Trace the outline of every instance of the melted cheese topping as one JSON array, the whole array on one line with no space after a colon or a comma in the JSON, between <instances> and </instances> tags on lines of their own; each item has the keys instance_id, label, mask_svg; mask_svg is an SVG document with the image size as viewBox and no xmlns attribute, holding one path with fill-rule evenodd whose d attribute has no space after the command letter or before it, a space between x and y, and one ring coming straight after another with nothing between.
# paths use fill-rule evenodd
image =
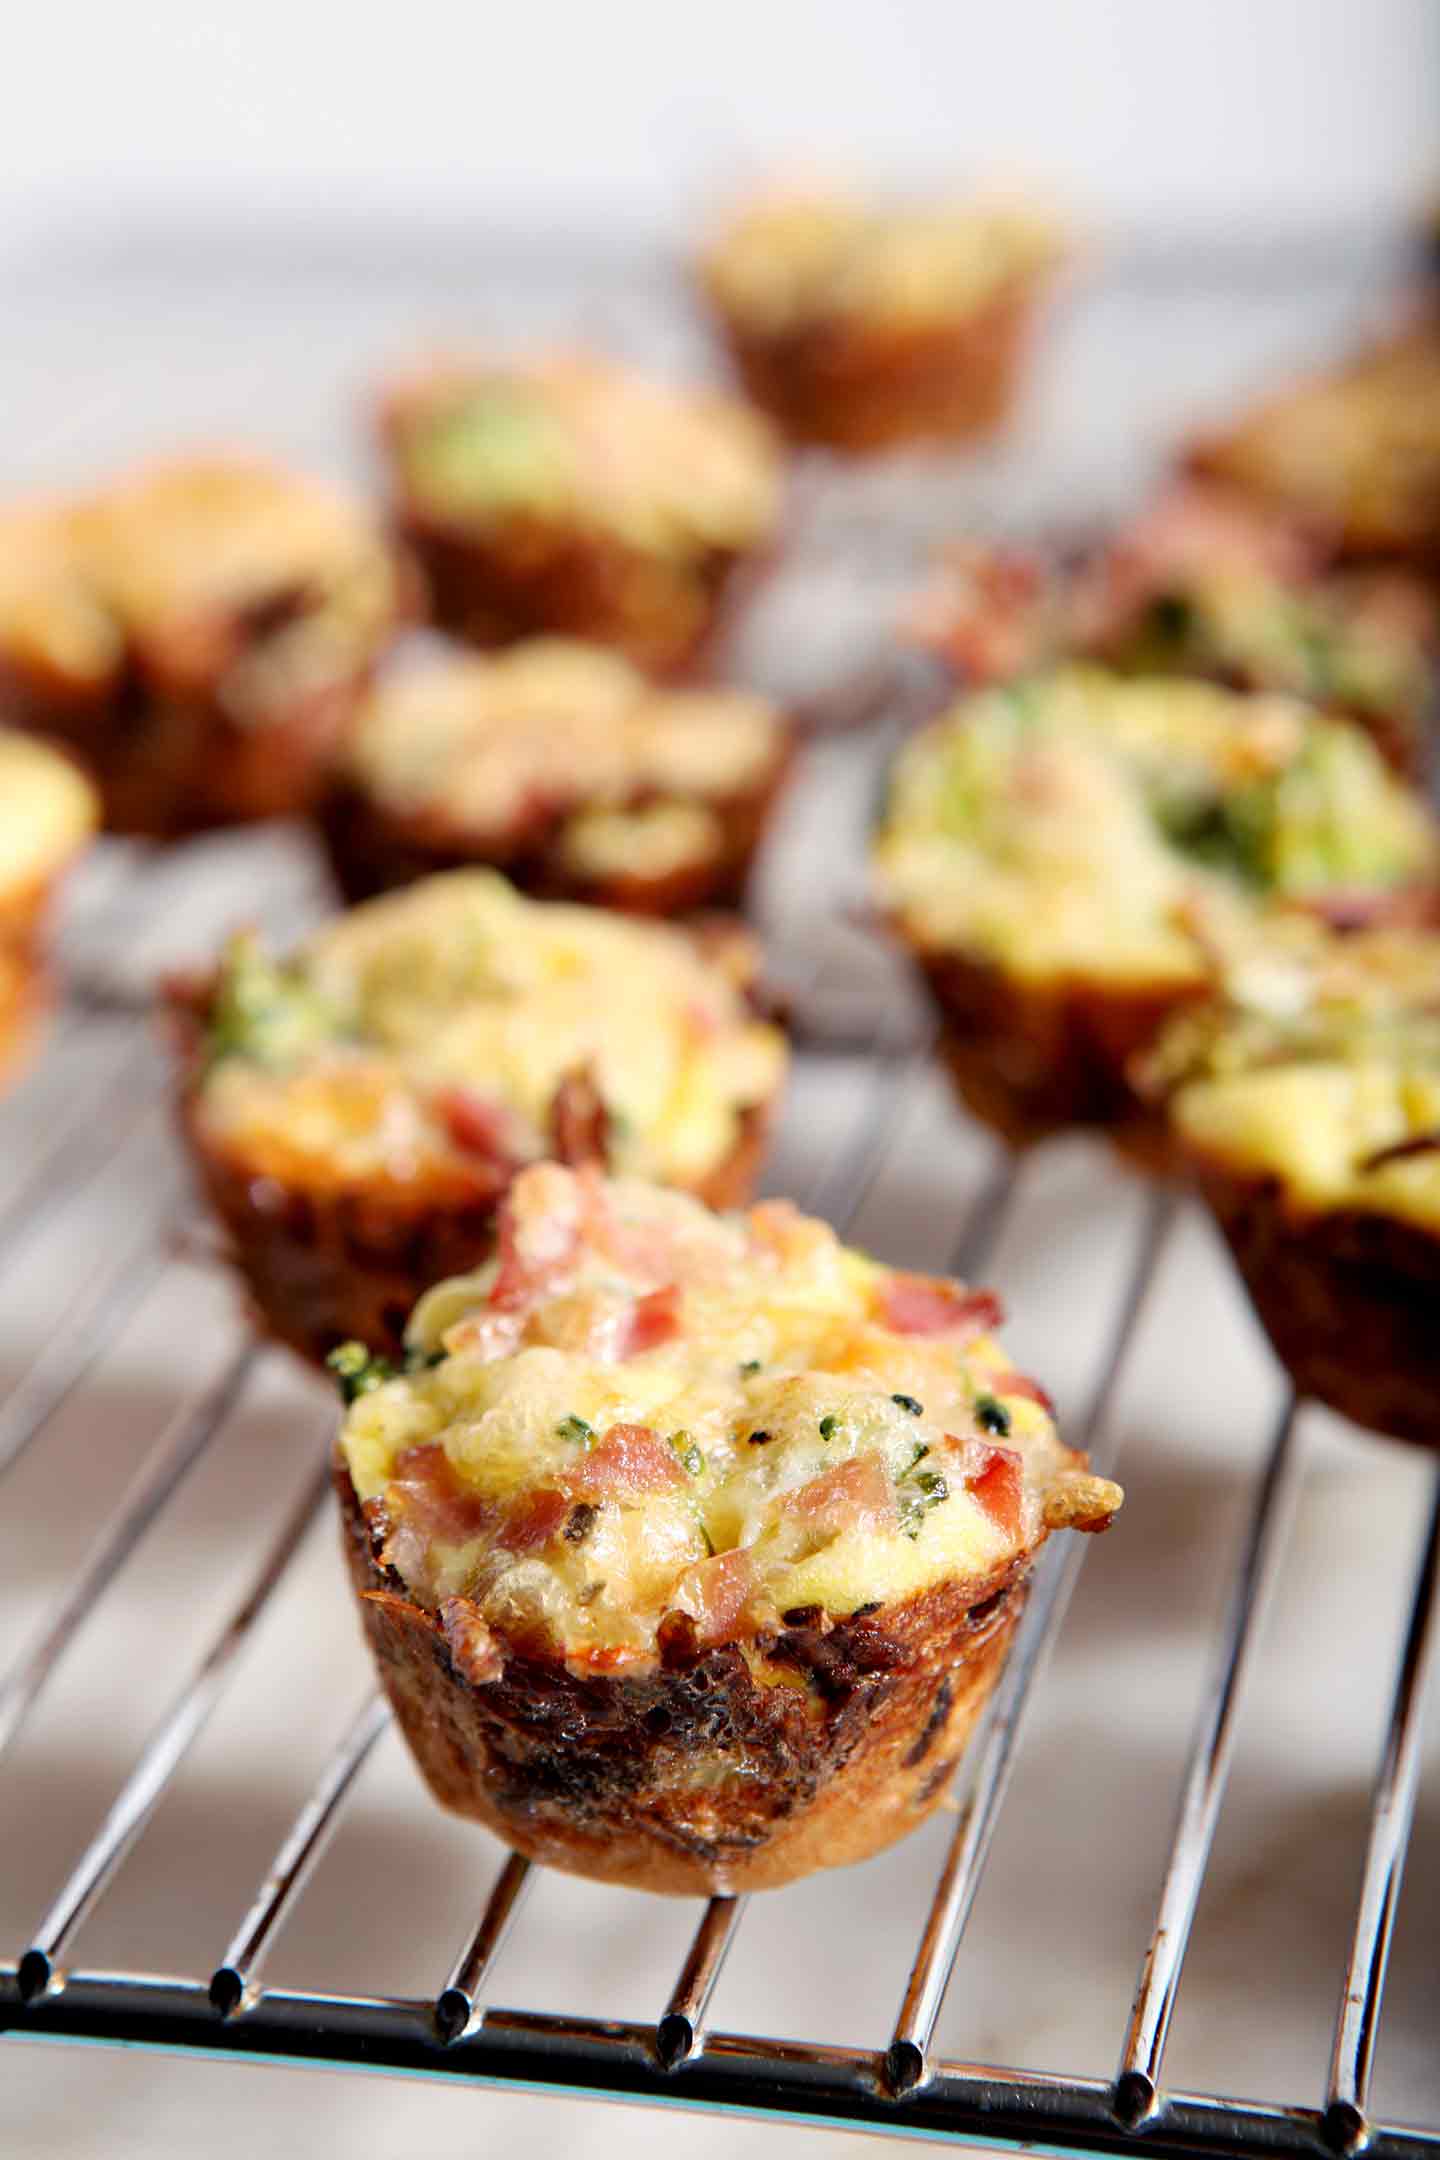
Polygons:
<instances>
[{"instance_id":1,"label":"melted cheese topping","mask_svg":"<svg viewBox=\"0 0 1440 2160\"><path fill-rule=\"evenodd\" d=\"M1062 1521L1100 1528L1121 1502L1118 1487L1088 1475L988 1331L999 1308L942 1284L916 1283L841 1245L829 1228L777 1202L722 1219L684 1197L542 1165L513 1186L499 1257L477 1275L438 1286L418 1307L409 1333L415 1359L441 1361L374 1387L350 1408L340 1444L360 1499L383 1504L392 1529L386 1557L427 1604L463 1594L502 1635L540 1628L574 1660L653 1657L658 1624L668 1612L689 1613L702 1641L728 1638L802 1605L840 1614L956 1579L980 1583ZM659 1301L664 1309L659 1341L634 1329ZM923 1316L933 1332L901 1330Z\"/></svg>"},{"instance_id":2,"label":"melted cheese topping","mask_svg":"<svg viewBox=\"0 0 1440 2160\"><path fill-rule=\"evenodd\" d=\"M0 901L56 874L84 847L98 823L98 806L94 791L71 761L37 740L0 728Z\"/></svg>"},{"instance_id":3,"label":"melted cheese topping","mask_svg":"<svg viewBox=\"0 0 1440 2160\"><path fill-rule=\"evenodd\" d=\"M1381 931L1339 939L1296 926L1282 939L1273 935L1227 968L1222 994L1211 1005L1174 1025L1153 1060L1157 1084L1170 1091L1171 1120L1189 1146L1239 1168L1280 1177L1295 1204L1312 1209L1353 1207L1401 1216L1440 1231L1440 934L1418 931Z\"/></svg>"},{"instance_id":4,"label":"melted cheese topping","mask_svg":"<svg viewBox=\"0 0 1440 2160\"><path fill-rule=\"evenodd\" d=\"M764 699L718 688L662 692L616 655L577 641L537 638L493 658L462 656L394 678L374 694L361 714L348 756L348 773L362 788L398 813L427 815L501 845L538 805L557 813L576 806L557 839L561 855L581 871L662 869L714 853L719 828L704 808L759 788L784 752L779 714Z\"/></svg>"},{"instance_id":5,"label":"melted cheese topping","mask_svg":"<svg viewBox=\"0 0 1440 2160\"><path fill-rule=\"evenodd\" d=\"M1387 892L1437 874L1440 841L1426 807L1391 775L1362 731L1285 697L1236 694L1193 681L1120 678L1078 667L967 698L911 741L898 760L874 858L881 900L915 942L928 949L966 949L1033 980L1075 973L1091 979L1184 984L1207 974L1206 946L1217 927L1278 901Z\"/></svg>"},{"instance_id":6,"label":"melted cheese topping","mask_svg":"<svg viewBox=\"0 0 1440 2160\"><path fill-rule=\"evenodd\" d=\"M757 332L782 335L810 323L839 320L921 323L968 313L1053 267L1061 252L1061 236L1054 220L1014 203L979 200L890 208L868 205L836 193L788 191L768 195L744 207L720 232L701 263L704 280L721 309Z\"/></svg>"},{"instance_id":7,"label":"melted cheese topping","mask_svg":"<svg viewBox=\"0 0 1440 2160\"><path fill-rule=\"evenodd\" d=\"M381 535L360 512L318 485L258 462L198 457L148 469L83 499L15 508L0 519L0 648L25 668L83 686L101 687L135 654L156 680L181 690L215 690L235 718L260 721L284 701L349 676L371 659L392 628L397 608L396 573ZM245 626L248 611L277 610L273 627Z\"/></svg>"},{"instance_id":8,"label":"melted cheese topping","mask_svg":"<svg viewBox=\"0 0 1440 2160\"><path fill-rule=\"evenodd\" d=\"M1335 527L1355 545L1433 544L1440 530L1440 325L1432 318L1374 348L1339 369L1313 379L1262 405L1229 435L1205 449L1207 468Z\"/></svg>"},{"instance_id":9,"label":"melted cheese topping","mask_svg":"<svg viewBox=\"0 0 1440 2160\"><path fill-rule=\"evenodd\" d=\"M756 965L748 939L709 959L684 931L593 910L524 900L495 873L476 870L442 875L356 908L310 940L285 968L275 969L242 946L216 996L201 1114L216 1137L275 1175L332 1185L422 1178L490 1154L512 1167L550 1152L555 1098L568 1076L583 1068L598 1089L607 1119L608 1159L629 1172L684 1182L700 1179L731 1151L747 1109L769 1100L784 1079L785 1049L779 1031L754 1019L743 995Z\"/></svg>"},{"instance_id":10,"label":"melted cheese topping","mask_svg":"<svg viewBox=\"0 0 1440 2160\"><path fill-rule=\"evenodd\" d=\"M712 548L747 549L768 541L779 519L781 470L776 444L765 422L745 405L715 393L677 389L589 355L557 354L515 363L437 365L398 384L389 402L389 431L407 493L429 514L462 526L488 527L518 516L617 535L640 550L683 560Z\"/></svg>"}]
</instances>

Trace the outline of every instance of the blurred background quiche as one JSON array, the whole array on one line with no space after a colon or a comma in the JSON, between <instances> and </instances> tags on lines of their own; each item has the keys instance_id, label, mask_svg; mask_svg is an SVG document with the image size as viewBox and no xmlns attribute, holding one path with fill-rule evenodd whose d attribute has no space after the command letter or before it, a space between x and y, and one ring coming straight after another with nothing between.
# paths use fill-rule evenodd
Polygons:
<instances>
[{"instance_id":1,"label":"blurred background quiche","mask_svg":"<svg viewBox=\"0 0 1440 2160\"><path fill-rule=\"evenodd\" d=\"M719 926L693 932L521 896L494 872L470 869L430 879L341 916L284 959L272 959L250 935L234 939L213 976L172 991L182 1128L203 1186L227 1235L261 1324L272 1334L316 1360L346 1337L394 1354L414 1301L437 1277L477 1265L492 1246L497 1203L519 1169L540 1158L593 1163L675 1184L727 1205L748 1197L787 1062L783 1037L754 1010L756 948L744 933Z\"/></svg>"},{"instance_id":2,"label":"blurred background quiche","mask_svg":"<svg viewBox=\"0 0 1440 2160\"><path fill-rule=\"evenodd\" d=\"M762 697L718 687L659 687L606 647L565 639L531 639L492 656L456 654L395 674L367 699L324 806L321 827L345 897L356 900L435 870L470 864L496 865L526 890L653 914L738 903L768 817L792 761L792 739L778 711Z\"/></svg>"},{"instance_id":3,"label":"blurred background quiche","mask_svg":"<svg viewBox=\"0 0 1440 2160\"><path fill-rule=\"evenodd\" d=\"M124 832L162 836L304 810L314 798L361 691L410 602L408 579L380 532L361 509L317 483L257 459L207 454L153 465L75 498L14 506L0 514L0 717L52 734L81 754L100 786L107 825Z\"/></svg>"}]
</instances>

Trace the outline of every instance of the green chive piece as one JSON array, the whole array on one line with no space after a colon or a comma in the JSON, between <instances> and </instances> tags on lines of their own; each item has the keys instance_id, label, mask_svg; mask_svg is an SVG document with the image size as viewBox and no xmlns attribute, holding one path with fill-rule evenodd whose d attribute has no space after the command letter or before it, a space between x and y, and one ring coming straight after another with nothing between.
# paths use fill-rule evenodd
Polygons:
<instances>
[{"instance_id":1,"label":"green chive piece","mask_svg":"<svg viewBox=\"0 0 1440 2160\"><path fill-rule=\"evenodd\" d=\"M923 1415L923 1404L912 1396L904 1393L896 1393L891 1396L892 1402L910 1415L917 1417Z\"/></svg>"},{"instance_id":2,"label":"green chive piece","mask_svg":"<svg viewBox=\"0 0 1440 2160\"><path fill-rule=\"evenodd\" d=\"M828 1414L820 1419L818 1428L822 1439L827 1442L831 1441L839 1430L841 1419L837 1414Z\"/></svg>"},{"instance_id":3,"label":"green chive piece","mask_svg":"<svg viewBox=\"0 0 1440 2160\"><path fill-rule=\"evenodd\" d=\"M741 1377L750 1377L758 1373L762 1368L762 1361L757 1358L744 1360L739 1367Z\"/></svg>"},{"instance_id":4,"label":"green chive piece","mask_svg":"<svg viewBox=\"0 0 1440 2160\"><path fill-rule=\"evenodd\" d=\"M387 1358L372 1355L366 1346L358 1340L350 1340L338 1346L327 1355L325 1364L335 1377L343 1402L348 1406L396 1376L396 1368Z\"/></svg>"},{"instance_id":5,"label":"green chive piece","mask_svg":"<svg viewBox=\"0 0 1440 2160\"><path fill-rule=\"evenodd\" d=\"M977 1421L984 1430L1003 1437L1010 1433L1012 1421L1009 1410L994 1396L988 1393L977 1396L974 1407Z\"/></svg>"},{"instance_id":6,"label":"green chive piece","mask_svg":"<svg viewBox=\"0 0 1440 2160\"><path fill-rule=\"evenodd\" d=\"M584 1420L577 1415L570 1414L560 1422L556 1428L557 1436L588 1449L594 1444L595 1436L593 1428Z\"/></svg>"},{"instance_id":7,"label":"green chive piece","mask_svg":"<svg viewBox=\"0 0 1440 2160\"><path fill-rule=\"evenodd\" d=\"M704 1472L705 1459L701 1450L688 1431L682 1429L669 1434L668 1443L687 1472L694 1477Z\"/></svg>"}]
</instances>

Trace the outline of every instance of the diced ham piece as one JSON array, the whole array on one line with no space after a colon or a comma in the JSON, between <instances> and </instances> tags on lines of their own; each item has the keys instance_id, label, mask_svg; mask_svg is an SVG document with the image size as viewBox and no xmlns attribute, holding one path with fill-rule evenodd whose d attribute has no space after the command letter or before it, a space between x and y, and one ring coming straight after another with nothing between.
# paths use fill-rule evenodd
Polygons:
<instances>
[{"instance_id":1,"label":"diced ham piece","mask_svg":"<svg viewBox=\"0 0 1440 2160\"><path fill-rule=\"evenodd\" d=\"M878 1530L894 1530L898 1521L893 1485L880 1454L868 1451L835 1466L781 1500L781 1511L814 1534L835 1536L855 1527Z\"/></svg>"},{"instance_id":2,"label":"diced ham piece","mask_svg":"<svg viewBox=\"0 0 1440 2160\"><path fill-rule=\"evenodd\" d=\"M1014 1397L1032 1401L1039 1405L1050 1417L1055 1417L1055 1406L1053 1400L1042 1386L1030 1377L1017 1373L1009 1373L997 1386L996 1392L1006 1398Z\"/></svg>"},{"instance_id":3,"label":"diced ham piece","mask_svg":"<svg viewBox=\"0 0 1440 2160\"><path fill-rule=\"evenodd\" d=\"M466 1087L456 1085L438 1089L432 1099L434 1111L443 1124L453 1144L462 1151L502 1163L508 1160L506 1112L499 1104Z\"/></svg>"},{"instance_id":4,"label":"diced ham piece","mask_svg":"<svg viewBox=\"0 0 1440 2160\"><path fill-rule=\"evenodd\" d=\"M966 1476L965 1485L998 1529L1008 1537L1019 1537L1023 1486L1021 1456L1013 1449L984 1445L985 1460L981 1468Z\"/></svg>"},{"instance_id":5,"label":"diced ham piece","mask_svg":"<svg viewBox=\"0 0 1440 2160\"><path fill-rule=\"evenodd\" d=\"M988 1291L966 1291L941 1279L895 1272L885 1280L878 1295L881 1321L894 1332L908 1335L961 1334L969 1339L995 1330L1003 1320L1003 1308L996 1294Z\"/></svg>"},{"instance_id":6,"label":"diced ham piece","mask_svg":"<svg viewBox=\"0 0 1440 2160\"><path fill-rule=\"evenodd\" d=\"M513 1184L499 1213L498 1234L499 1268L488 1299L492 1311L516 1311L534 1303L562 1277L573 1263L581 1236L585 1202L584 1188L575 1175L558 1164L544 1163L525 1171Z\"/></svg>"},{"instance_id":7,"label":"diced ham piece","mask_svg":"<svg viewBox=\"0 0 1440 2160\"><path fill-rule=\"evenodd\" d=\"M520 1554L541 1549L559 1533L570 1511L571 1504L565 1494L553 1487L537 1487L522 1496L512 1504L497 1535L497 1544L512 1552Z\"/></svg>"},{"instance_id":8,"label":"diced ham piece","mask_svg":"<svg viewBox=\"0 0 1440 2160\"><path fill-rule=\"evenodd\" d=\"M694 1621L697 1642L706 1646L726 1640L734 1636L757 1583L753 1563L749 1550L739 1548L713 1556L690 1567L680 1577L674 1593L674 1605Z\"/></svg>"},{"instance_id":9,"label":"diced ham piece","mask_svg":"<svg viewBox=\"0 0 1440 2160\"><path fill-rule=\"evenodd\" d=\"M484 1685L498 1680L503 1675L504 1659L500 1645L471 1601L463 1597L450 1597L440 1604L440 1620L453 1663L462 1675L474 1685Z\"/></svg>"},{"instance_id":10,"label":"diced ham piece","mask_svg":"<svg viewBox=\"0 0 1440 2160\"><path fill-rule=\"evenodd\" d=\"M440 1442L429 1442L410 1449L398 1458L384 1500L392 1523L402 1523L420 1533L426 1541L436 1540L450 1544L461 1544L487 1530L495 1516L494 1502L463 1484Z\"/></svg>"},{"instance_id":11,"label":"diced ham piece","mask_svg":"<svg viewBox=\"0 0 1440 2160\"><path fill-rule=\"evenodd\" d=\"M623 1341L622 1357L639 1355L672 1339L678 1331L681 1305L681 1293L678 1285L671 1283L644 1295L635 1303Z\"/></svg>"},{"instance_id":12,"label":"diced ham piece","mask_svg":"<svg viewBox=\"0 0 1440 2160\"><path fill-rule=\"evenodd\" d=\"M557 1483L569 1498L626 1500L669 1489L683 1481L683 1471L673 1450L650 1427L624 1423L611 1426L595 1445L559 1475Z\"/></svg>"}]
</instances>

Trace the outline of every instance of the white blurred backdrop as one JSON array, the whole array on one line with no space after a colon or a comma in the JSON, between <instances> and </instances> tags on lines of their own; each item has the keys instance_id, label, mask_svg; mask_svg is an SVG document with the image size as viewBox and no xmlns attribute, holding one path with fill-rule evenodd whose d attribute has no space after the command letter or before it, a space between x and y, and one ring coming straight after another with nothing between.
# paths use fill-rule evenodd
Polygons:
<instances>
[{"instance_id":1,"label":"white blurred backdrop","mask_svg":"<svg viewBox=\"0 0 1440 2160\"><path fill-rule=\"evenodd\" d=\"M215 207L275 212L460 211L494 220L671 229L733 173L807 153L902 177L1017 169L1051 182L1095 218L1207 225L1337 223L1394 215L1440 178L1436 118L1440 15L1431 0L1004 0L722 0L721 6L673 5L670 0L409 0L408 6L343 6L339 0L256 0L226 9L185 0L52 0L13 25L0 82L0 242L24 245L78 216L154 211L188 217Z\"/></svg>"}]
</instances>

